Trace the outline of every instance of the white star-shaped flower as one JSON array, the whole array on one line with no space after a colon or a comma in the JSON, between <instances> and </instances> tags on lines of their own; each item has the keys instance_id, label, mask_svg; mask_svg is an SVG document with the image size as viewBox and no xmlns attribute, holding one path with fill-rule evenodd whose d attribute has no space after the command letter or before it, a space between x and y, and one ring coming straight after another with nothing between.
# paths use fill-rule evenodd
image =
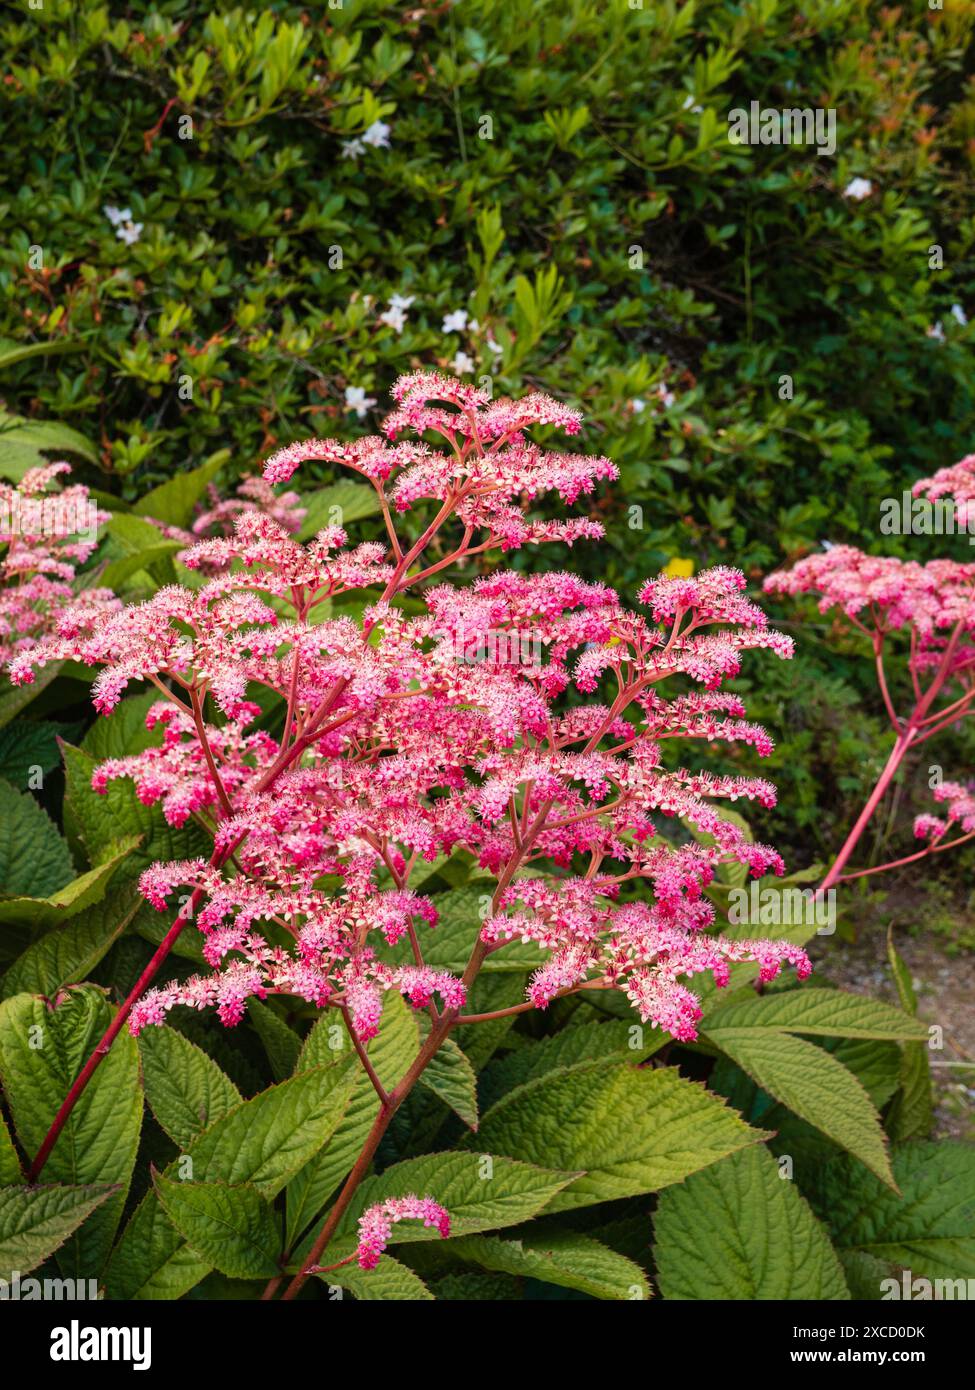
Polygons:
<instances>
[{"instance_id":1,"label":"white star-shaped flower","mask_svg":"<svg viewBox=\"0 0 975 1390\"><path fill-rule=\"evenodd\" d=\"M347 411L354 411L359 419L363 418L371 407L377 403L376 398L367 397L365 388L349 386L345 390L345 402Z\"/></svg>"},{"instance_id":2,"label":"white star-shaped flower","mask_svg":"<svg viewBox=\"0 0 975 1390\"><path fill-rule=\"evenodd\" d=\"M371 124L361 137L364 144L378 148L390 148L389 135L391 128L389 124L377 120Z\"/></svg>"},{"instance_id":3,"label":"white star-shaped flower","mask_svg":"<svg viewBox=\"0 0 975 1390\"><path fill-rule=\"evenodd\" d=\"M397 333L401 333L406 323L406 315L403 309L391 304L388 309L379 315L379 321L394 329Z\"/></svg>"}]
</instances>

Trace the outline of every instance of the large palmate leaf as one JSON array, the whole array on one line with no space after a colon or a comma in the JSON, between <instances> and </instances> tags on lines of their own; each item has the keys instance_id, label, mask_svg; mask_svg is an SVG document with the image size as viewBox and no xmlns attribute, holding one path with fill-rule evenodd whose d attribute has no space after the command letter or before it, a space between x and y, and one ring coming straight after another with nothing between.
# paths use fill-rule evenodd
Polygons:
<instances>
[{"instance_id":1,"label":"large palmate leaf","mask_svg":"<svg viewBox=\"0 0 975 1390\"><path fill-rule=\"evenodd\" d=\"M763 1137L719 1098L669 1069L648 1070L596 1062L541 1077L513 1091L484 1115L476 1143L487 1151L584 1173L553 1199L549 1210L562 1210L659 1190Z\"/></svg>"},{"instance_id":2,"label":"large palmate leaf","mask_svg":"<svg viewBox=\"0 0 975 1390\"><path fill-rule=\"evenodd\" d=\"M68 846L47 814L30 793L20 791L8 782L0 781L0 893L6 897L43 898L65 887L75 877Z\"/></svg>"},{"instance_id":3,"label":"large palmate leaf","mask_svg":"<svg viewBox=\"0 0 975 1390\"><path fill-rule=\"evenodd\" d=\"M975 1279L975 1147L952 1139L935 1142L911 1141L894 1147L892 1159L893 1175L900 1192L893 1191L844 1155L824 1167L809 1198L830 1230L835 1247L843 1254L858 1253L884 1266L883 1275L890 1274L890 1266L910 1269L914 1275L930 1279Z\"/></svg>"},{"instance_id":4,"label":"large palmate leaf","mask_svg":"<svg viewBox=\"0 0 975 1390\"><path fill-rule=\"evenodd\" d=\"M124 1029L110 1048L75 1105L49 1157L44 1172L45 1181L74 1185L114 1184L118 1188L65 1244L59 1253L59 1263L70 1277L96 1277L105 1262L121 1214L135 1161L142 1120L142 1098L136 1042ZM90 987L73 990L51 1010L43 1000L27 994L16 995L0 1005L0 1074L20 1144L28 1154L36 1154L73 1081L110 1023L113 1011L100 992Z\"/></svg>"},{"instance_id":5,"label":"large palmate leaf","mask_svg":"<svg viewBox=\"0 0 975 1390\"><path fill-rule=\"evenodd\" d=\"M765 1091L858 1158L884 1181L893 1184L884 1132L877 1111L860 1081L842 1063L822 1048L790 1034L766 1030L723 1028L718 1035L706 1035Z\"/></svg>"},{"instance_id":6,"label":"large palmate leaf","mask_svg":"<svg viewBox=\"0 0 975 1390\"><path fill-rule=\"evenodd\" d=\"M93 1184L74 1186L56 1184L30 1187L0 1187L0 1279L10 1281L14 1271L25 1275L49 1258L117 1188L109 1184Z\"/></svg>"},{"instance_id":7,"label":"large palmate leaf","mask_svg":"<svg viewBox=\"0 0 975 1390\"><path fill-rule=\"evenodd\" d=\"M849 1298L840 1264L825 1231L791 1180L783 1179L773 1157L761 1146L752 1146L694 1174L661 1194L654 1220L656 1270L661 1293L669 1299L736 1300L833 1300Z\"/></svg>"}]
</instances>

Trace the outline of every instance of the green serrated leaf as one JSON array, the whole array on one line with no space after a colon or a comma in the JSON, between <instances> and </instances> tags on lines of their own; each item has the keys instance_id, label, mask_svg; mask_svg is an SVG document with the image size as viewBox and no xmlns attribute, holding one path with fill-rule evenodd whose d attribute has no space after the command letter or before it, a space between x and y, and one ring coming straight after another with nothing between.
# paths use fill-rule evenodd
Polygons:
<instances>
[{"instance_id":1,"label":"green serrated leaf","mask_svg":"<svg viewBox=\"0 0 975 1390\"><path fill-rule=\"evenodd\" d=\"M354 1261L316 1277L328 1286L348 1290L357 1301L432 1301L434 1296L416 1273L386 1253L374 1270L363 1270ZM355 1244L353 1240L345 1239L346 1253L351 1253ZM335 1247L337 1251L343 1249L343 1244L336 1240ZM335 1259L344 1258L340 1253ZM329 1261L334 1260L331 1251Z\"/></svg>"},{"instance_id":2,"label":"green serrated leaf","mask_svg":"<svg viewBox=\"0 0 975 1390\"><path fill-rule=\"evenodd\" d=\"M618 1020L574 1022L553 1035L512 1053L487 1066L480 1079L482 1102L486 1106L500 1098L503 1094L540 1076L568 1069L580 1063L600 1060L610 1063L624 1061L639 1063L663 1046L668 1035L642 1026L636 1018L631 1022Z\"/></svg>"},{"instance_id":3,"label":"green serrated leaf","mask_svg":"<svg viewBox=\"0 0 975 1390\"><path fill-rule=\"evenodd\" d=\"M340 1222L336 1235L354 1235L359 1216L370 1206L392 1197L410 1194L429 1195L449 1211L452 1236L461 1236L516 1225L533 1217L573 1180L574 1174L478 1152L449 1152L426 1155L399 1163L362 1182ZM393 1243L441 1239L437 1230L418 1221L402 1221L395 1224L390 1238Z\"/></svg>"},{"instance_id":4,"label":"green serrated leaf","mask_svg":"<svg viewBox=\"0 0 975 1390\"><path fill-rule=\"evenodd\" d=\"M577 1232L552 1229L540 1235L529 1231L517 1237L473 1236L450 1241L449 1250L452 1255L486 1269L523 1277L534 1278L553 1285L577 1290L602 1300L637 1301L651 1297L647 1275L637 1264L592 1237Z\"/></svg>"},{"instance_id":5,"label":"green serrated leaf","mask_svg":"<svg viewBox=\"0 0 975 1390\"><path fill-rule=\"evenodd\" d=\"M209 1262L191 1249L166 1215L155 1193L151 1190L141 1201L126 1226L111 1256L105 1275L106 1292L110 1299L168 1301L181 1298L206 1276L211 1267Z\"/></svg>"},{"instance_id":6,"label":"green serrated leaf","mask_svg":"<svg viewBox=\"0 0 975 1390\"><path fill-rule=\"evenodd\" d=\"M841 1253L854 1250L927 1279L975 1279L975 1146L952 1140L910 1142L895 1146L892 1157L893 1176L900 1191L892 1191L844 1155L825 1167L810 1198L825 1223L830 1227L834 1244Z\"/></svg>"},{"instance_id":7,"label":"green serrated leaf","mask_svg":"<svg viewBox=\"0 0 975 1390\"><path fill-rule=\"evenodd\" d=\"M147 1102L157 1122L179 1148L185 1150L199 1134L242 1103L240 1092L230 1079L208 1055L172 1027L145 1029L138 1039Z\"/></svg>"},{"instance_id":8,"label":"green serrated leaf","mask_svg":"<svg viewBox=\"0 0 975 1390\"><path fill-rule=\"evenodd\" d=\"M67 1243L58 1256L63 1271L73 1277L96 1277L103 1267L121 1214L136 1158L142 1119L142 1098L136 1042L124 1029L110 1048L75 1105L43 1169L45 1180L75 1185L112 1183L118 1189ZM114 1012L99 991L90 988L72 990L53 1010L37 997L21 993L0 1004L0 1076L21 1146L30 1156L36 1153L72 1083L107 1028Z\"/></svg>"},{"instance_id":9,"label":"green serrated leaf","mask_svg":"<svg viewBox=\"0 0 975 1390\"><path fill-rule=\"evenodd\" d=\"M65 662L53 662L34 672L34 678L31 683L18 686L8 686L0 692L0 728L5 727L14 719L64 671Z\"/></svg>"},{"instance_id":10,"label":"green serrated leaf","mask_svg":"<svg viewBox=\"0 0 975 1390\"><path fill-rule=\"evenodd\" d=\"M854 1155L883 1181L893 1184L885 1138L877 1112L863 1086L851 1072L825 1050L791 1034L757 1030L724 1028L713 1036L709 1031L705 1036L755 1080L760 1087Z\"/></svg>"},{"instance_id":11,"label":"green serrated leaf","mask_svg":"<svg viewBox=\"0 0 975 1390\"><path fill-rule=\"evenodd\" d=\"M29 780L36 770L44 777L60 763L60 754L57 742L58 735L77 729L79 725L60 724L50 721L37 721L15 718L0 730L0 775L19 790L30 790Z\"/></svg>"},{"instance_id":12,"label":"green serrated leaf","mask_svg":"<svg viewBox=\"0 0 975 1390\"><path fill-rule=\"evenodd\" d=\"M369 485L344 479L329 486L302 496L302 504L306 509L306 516L298 535L299 540L306 541L312 538L322 529L330 525L344 526L352 522L378 515L381 510L379 499L374 488Z\"/></svg>"},{"instance_id":13,"label":"green serrated leaf","mask_svg":"<svg viewBox=\"0 0 975 1390\"><path fill-rule=\"evenodd\" d=\"M263 1044L271 1065L271 1069L275 1080L283 1080L294 1072L302 1049L302 1039L270 1008L255 1000L251 1000L248 1007L248 1017Z\"/></svg>"},{"instance_id":14,"label":"green serrated leaf","mask_svg":"<svg viewBox=\"0 0 975 1390\"><path fill-rule=\"evenodd\" d=\"M118 843L134 835L141 836L141 844L129 854L122 873L126 879L134 877L154 862L208 857L211 848L202 829L192 821L177 829L165 821L159 806L147 807L140 801L131 782L125 779L111 782L105 794L96 793L91 787L91 777L98 760L78 748L62 744L66 779L65 804L65 825L76 833L93 865L98 866L116 854Z\"/></svg>"},{"instance_id":15,"label":"green serrated leaf","mask_svg":"<svg viewBox=\"0 0 975 1390\"><path fill-rule=\"evenodd\" d=\"M471 1063L456 1043L448 1037L428 1064L421 1077L421 1084L452 1109L465 1124L475 1132L478 1126L477 1079Z\"/></svg>"},{"instance_id":16,"label":"green serrated leaf","mask_svg":"<svg viewBox=\"0 0 975 1390\"><path fill-rule=\"evenodd\" d=\"M165 1170L165 1177L191 1176L194 1182L248 1183L270 1201L312 1156L328 1144L348 1100L352 1084L350 1057L332 1066L308 1070L247 1100L215 1122L189 1144L183 1160L177 1160ZM163 1212L155 1193L148 1193L133 1214L111 1258L106 1274L107 1295L114 1299L169 1299L182 1297L209 1272L210 1263L190 1249ZM189 1171L180 1164L190 1159Z\"/></svg>"},{"instance_id":17,"label":"green serrated leaf","mask_svg":"<svg viewBox=\"0 0 975 1390\"><path fill-rule=\"evenodd\" d=\"M719 1033L728 1027L736 1032L774 1030L830 1037L881 1039L927 1039L926 1027L907 1014L881 1001L833 989L796 989L721 1005L708 1013L706 1028L708 1036L720 1045Z\"/></svg>"},{"instance_id":18,"label":"green serrated leaf","mask_svg":"<svg viewBox=\"0 0 975 1390\"><path fill-rule=\"evenodd\" d=\"M168 524L186 528L192 521L196 505L205 496L207 488L227 459L229 453L224 450L216 454L196 469L180 473L144 495L133 507L133 512L138 515L153 518Z\"/></svg>"},{"instance_id":19,"label":"green serrated leaf","mask_svg":"<svg viewBox=\"0 0 975 1390\"><path fill-rule=\"evenodd\" d=\"M9 897L44 898L67 885L75 875L68 847L50 818L29 792L22 792L8 782L0 780L0 893Z\"/></svg>"},{"instance_id":20,"label":"green serrated leaf","mask_svg":"<svg viewBox=\"0 0 975 1390\"><path fill-rule=\"evenodd\" d=\"M49 1258L117 1188L109 1184L89 1184L73 1186L56 1185L0 1187L0 1278L10 1283L14 1272L25 1275Z\"/></svg>"},{"instance_id":21,"label":"green serrated leaf","mask_svg":"<svg viewBox=\"0 0 975 1390\"><path fill-rule=\"evenodd\" d=\"M156 689L148 689L122 699L108 717L101 717L88 729L79 747L97 762L136 754L162 742L162 731L158 726L153 730L146 729L145 722L149 709L162 698Z\"/></svg>"},{"instance_id":22,"label":"green serrated leaf","mask_svg":"<svg viewBox=\"0 0 975 1390\"><path fill-rule=\"evenodd\" d=\"M847 1300L849 1296L840 1264L825 1231L792 1181L783 1178L771 1154L757 1145L722 1160L661 1194L654 1219L656 1270L661 1293L666 1299L732 1301L781 1300Z\"/></svg>"},{"instance_id":23,"label":"green serrated leaf","mask_svg":"<svg viewBox=\"0 0 975 1390\"><path fill-rule=\"evenodd\" d=\"M3 1113L0 1110L0 1188L21 1183L23 1179L20 1162Z\"/></svg>"},{"instance_id":24,"label":"green serrated leaf","mask_svg":"<svg viewBox=\"0 0 975 1390\"><path fill-rule=\"evenodd\" d=\"M124 556L107 564L100 577L100 582L103 586L118 591L122 590L126 582L143 571L147 571L161 562L172 559L178 552L186 548L182 542L159 539L154 545L145 547L136 553Z\"/></svg>"},{"instance_id":25,"label":"green serrated leaf","mask_svg":"<svg viewBox=\"0 0 975 1390\"><path fill-rule=\"evenodd\" d=\"M327 1148L318 1153L289 1183L287 1197L287 1242L290 1247L320 1212L333 1191L351 1169L378 1113L379 1100L367 1075L356 1062L352 1094L343 1117ZM420 1048L417 1016L398 994L387 994L378 1035L368 1043L369 1058L383 1086L390 1089L402 1078ZM298 1063L299 1071L354 1055L351 1040L340 1020L324 1014L309 1034Z\"/></svg>"},{"instance_id":26,"label":"green serrated leaf","mask_svg":"<svg viewBox=\"0 0 975 1390\"><path fill-rule=\"evenodd\" d=\"M903 1046L899 1078L899 1092L886 1118L886 1128L894 1142L926 1137L931 1131L933 1123L933 1099L929 1051L926 1043L912 1042ZM895 984L902 1008L912 1015L916 1014L917 1000L909 970L894 946L892 927L888 932L887 951Z\"/></svg>"},{"instance_id":27,"label":"green serrated leaf","mask_svg":"<svg viewBox=\"0 0 975 1390\"><path fill-rule=\"evenodd\" d=\"M249 1184L185 1182L158 1174L154 1177L154 1187L168 1217L193 1250L223 1273L233 1278L269 1278L278 1273L278 1258L281 1252L280 1224L269 1201Z\"/></svg>"},{"instance_id":28,"label":"green serrated leaf","mask_svg":"<svg viewBox=\"0 0 975 1390\"><path fill-rule=\"evenodd\" d=\"M436 928L421 935L424 960L430 965L459 974L465 969L477 939L486 905L490 903L491 886L474 884L437 895L434 900L439 916ZM520 972L536 969L545 957L536 945L514 940L488 958L484 966L484 972ZM412 960L408 942L402 942L393 948L384 948L379 953L385 958L402 964Z\"/></svg>"},{"instance_id":29,"label":"green serrated leaf","mask_svg":"<svg viewBox=\"0 0 975 1390\"><path fill-rule=\"evenodd\" d=\"M132 921L143 902L133 889L118 895L107 906L103 904L80 912L64 925L49 932L31 945L14 962L4 976L0 990L0 1000L20 993L36 993L53 999L65 985L83 982Z\"/></svg>"},{"instance_id":30,"label":"green serrated leaf","mask_svg":"<svg viewBox=\"0 0 975 1390\"><path fill-rule=\"evenodd\" d=\"M669 1069L643 1070L618 1064L588 1063L540 1078L513 1091L484 1115L477 1141L485 1150L566 1170L583 1170L583 1174L555 1197L548 1209L560 1211L661 1189L763 1137L720 1099Z\"/></svg>"},{"instance_id":31,"label":"green serrated leaf","mask_svg":"<svg viewBox=\"0 0 975 1390\"><path fill-rule=\"evenodd\" d=\"M140 836L130 836L112 846L113 853L95 868L73 879L64 887L45 898L15 897L0 901L0 923L13 923L30 929L33 933L51 927L58 927L94 905L101 902L116 872L140 844Z\"/></svg>"}]
</instances>

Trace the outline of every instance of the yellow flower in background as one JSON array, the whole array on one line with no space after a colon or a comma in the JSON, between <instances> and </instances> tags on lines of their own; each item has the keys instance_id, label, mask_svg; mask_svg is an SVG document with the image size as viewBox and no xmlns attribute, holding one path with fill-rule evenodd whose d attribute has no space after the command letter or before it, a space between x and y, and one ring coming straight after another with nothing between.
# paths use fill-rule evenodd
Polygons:
<instances>
[{"instance_id":1,"label":"yellow flower in background","mask_svg":"<svg viewBox=\"0 0 975 1390\"><path fill-rule=\"evenodd\" d=\"M670 578L690 578L694 572L694 560L677 556L670 559L662 571L662 574Z\"/></svg>"}]
</instances>

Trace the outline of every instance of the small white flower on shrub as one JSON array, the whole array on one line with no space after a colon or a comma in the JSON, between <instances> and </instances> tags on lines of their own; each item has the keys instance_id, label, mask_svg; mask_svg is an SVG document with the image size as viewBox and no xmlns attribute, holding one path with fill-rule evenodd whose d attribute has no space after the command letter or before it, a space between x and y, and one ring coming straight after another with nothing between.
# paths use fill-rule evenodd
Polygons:
<instances>
[{"instance_id":1,"label":"small white flower on shrub","mask_svg":"<svg viewBox=\"0 0 975 1390\"><path fill-rule=\"evenodd\" d=\"M371 407L377 403L376 398L368 397L364 388L350 386L345 389L345 403L347 411L354 411L359 419L363 418Z\"/></svg>"},{"instance_id":2,"label":"small white flower on shrub","mask_svg":"<svg viewBox=\"0 0 975 1390\"><path fill-rule=\"evenodd\" d=\"M856 200L862 200L870 196L873 190L873 186L870 180L860 177L856 177L851 180L843 191L843 196L849 198Z\"/></svg>"}]
</instances>

